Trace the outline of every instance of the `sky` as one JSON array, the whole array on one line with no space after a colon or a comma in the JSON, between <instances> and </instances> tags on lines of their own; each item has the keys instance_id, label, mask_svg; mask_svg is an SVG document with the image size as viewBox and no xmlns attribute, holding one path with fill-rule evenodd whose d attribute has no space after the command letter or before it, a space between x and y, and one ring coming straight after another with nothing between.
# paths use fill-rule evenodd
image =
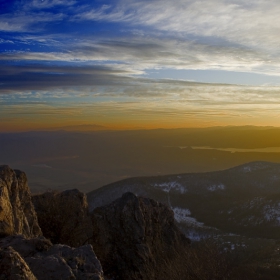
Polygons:
<instances>
[{"instance_id":1,"label":"sky","mask_svg":"<svg viewBox=\"0 0 280 280\"><path fill-rule=\"evenodd\" d=\"M0 0L0 131L20 131L44 129L117 129L200 127L238 125L279 126L280 102L280 0L195 0L116 0L112 1L100 0Z\"/></svg>"}]
</instances>

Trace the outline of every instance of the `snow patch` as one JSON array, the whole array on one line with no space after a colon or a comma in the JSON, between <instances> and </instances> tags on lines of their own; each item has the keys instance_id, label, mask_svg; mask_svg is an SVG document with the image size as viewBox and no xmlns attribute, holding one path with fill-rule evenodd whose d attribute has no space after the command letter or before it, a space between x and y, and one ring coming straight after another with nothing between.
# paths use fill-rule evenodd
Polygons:
<instances>
[{"instance_id":1,"label":"snow patch","mask_svg":"<svg viewBox=\"0 0 280 280\"><path fill-rule=\"evenodd\" d=\"M186 193L187 191L187 190L184 186L179 183L175 181L171 182L166 182L158 184L155 184L153 185L154 187L162 189L162 191L169 193L172 189L173 190L180 192L182 194Z\"/></svg>"},{"instance_id":2,"label":"snow patch","mask_svg":"<svg viewBox=\"0 0 280 280\"><path fill-rule=\"evenodd\" d=\"M246 208L249 207L249 209L254 209L254 208L259 206L263 204L264 198L262 197L255 197L255 198L249 201L248 203L249 204L245 206Z\"/></svg>"},{"instance_id":3,"label":"snow patch","mask_svg":"<svg viewBox=\"0 0 280 280\"><path fill-rule=\"evenodd\" d=\"M253 162L249 164L243 166L242 170L245 174L246 173L258 170L264 169L269 167L270 165L266 162Z\"/></svg>"},{"instance_id":4,"label":"snow patch","mask_svg":"<svg viewBox=\"0 0 280 280\"><path fill-rule=\"evenodd\" d=\"M277 221L278 224L280 224L280 207L279 202L278 204L274 206L268 205L264 206L264 216L267 221Z\"/></svg>"},{"instance_id":5,"label":"snow patch","mask_svg":"<svg viewBox=\"0 0 280 280\"><path fill-rule=\"evenodd\" d=\"M225 189L225 185L224 184L220 184L218 185L214 185L207 187L207 191L208 190L213 192L214 191L220 190L224 190Z\"/></svg>"},{"instance_id":6,"label":"snow patch","mask_svg":"<svg viewBox=\"0 0 280 280\"><path fill-rule=\"evenodd\" d=\"M251 167L249 166L245 166L243 169L244 172L246 173L251 172Z\"/></svg>"},{"instance_id":7,"label":"snow patch","mask_svg":"<svg viewBox=\"0 0 280 280\"><path fill-rule=\"evenodd\" d=\"M186 232L186 236L192 241L200 241L202 238L206 238L204 237L206 236L202 235L196 231L194 230L189 230Z\"/></svg>"},{"instance_id":8,"label":"snow patch","mask_svg":"<svg viewBox=\"0 0 280 280\"><path fill-rule=\"evenodd\" d=\"M191 215L191 211L189 209L185 209L177 207L173 208L172 209L174 213L174 216L175 220L179 223L184 223L199 226L203 226L203 223L199 222L194 218L189 215Z\"/></svg>"},{"instance_id":9,"label":"snow patch","mask_svg":"<svg viewBox=\"0 0 280 280\"><path fill-rule=\"evenodd\" d=\"M274 175L271 177L271 181L279 181L280 180L280 176L276 175Z\"/></svg>"}]
</instances>

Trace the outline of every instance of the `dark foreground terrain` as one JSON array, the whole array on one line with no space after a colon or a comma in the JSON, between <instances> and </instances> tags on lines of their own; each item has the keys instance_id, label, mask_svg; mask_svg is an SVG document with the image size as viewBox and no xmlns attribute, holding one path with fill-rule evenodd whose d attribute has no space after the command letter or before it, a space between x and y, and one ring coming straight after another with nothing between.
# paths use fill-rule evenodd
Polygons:
<instances>
[{"instance_id":1,"label":"dark foreground terrain","mask_svg":"<svg viewBox=\"0 0 280 280\"><path fill-rule=\"evenodd\" d=\"M25 173L11 169L7 166L0 166L0 279L88 279L103 280L124 279L140 280L225 279L268 279L275 280L280 278L279 233L278 211L280 170L280 165L264 162L254 162L223 171L197 174L185 174L127 179L104 187L89 194L87 199L86 195L77 190L51 191L31 196Z\"/></svg>"}]
</instances>

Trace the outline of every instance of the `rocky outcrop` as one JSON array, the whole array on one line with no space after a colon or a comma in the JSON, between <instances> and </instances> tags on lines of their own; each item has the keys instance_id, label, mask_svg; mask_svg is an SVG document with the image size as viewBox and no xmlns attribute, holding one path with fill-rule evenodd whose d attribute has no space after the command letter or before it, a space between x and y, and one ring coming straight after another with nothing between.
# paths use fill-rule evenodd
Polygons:
<instances>
[{"instance_id":1,"label":"rocky outcrop","mask_svg":"<svg viewBox=\"0 0 280 280\"><path fill-rule=\"evenodd\" d=\"M42 232L39 226L37 216L31 198L26 176L23 172L11 169L7 166L0 166L0 279L16 280L20 279L37 280L57 279L74 280L103 280L103 273L101 265L94 252L91 245L86 245L75 248L59 244L53 245L49 240L42 236ZM92 233L91 220L88 214L88 210L86 196L77 190L72 190L61 193L47 192L49 193L34 198L37 207L38 213L45 231L52 238L56 237L59 238L56 243L61 243L61 241L78 246L85 242Z\"/></svg>"},{"instance_id":2,"label":"rocky outcrop","mask_svg":"<svg viewBox=\"0 0 280 280\"><path fill-rule=\"evenodd\" d=\"M6 166L0 166L0 279L15 280L19 279L44 280L53 279L76 280L104 280L103 268L107 279L154 280L175 280L188 279L189 274L186 263L188 259L189 240L181 233L175 224L173 211L165 205L150 199L138 197L131 193L127 193L107 206L97 208L89 215L86 196L77 190L64 191L60 193L52 191L31 198L26 176L23 172L13 170Z\"/></svg>"},{"instance_id":3,"label":"rocky outcrop","mask_svg":"<svg viewBox=\"0 0 280 280\"><path fill-rule=\"evenodd\" d=\"M9 236L0 240L0 248L3 248L0 252L0 279L11 279L15 280L22 279L30 279L47 280L51 279L56 280L104 280L103 275L102 267L93 250L91 245L85 245L78 248L72 248L68 246L59 244L54 245L48 240L43 237L27 239L22 236ZM20 275L20 271L22 271L22 275L29 275L30 278L18 277L11 278L16 271ZM7 278L1 278L1 274L2 270L6 275L10 276Z\"/></svg>"},{"instance_id":4,"label":"rocky outcrop","mask_svg":"<svg viewBox=\"0 0 280 280\"><path fill-rule=\"evenodd\" d=\"M180 231L175 224L173 211L165 205L150 199L138 197L131 193L126 193L119 199L106 206L97 208L92 212L93 232L93 247L103 267L105 275L114 279L132 279L154 280L158 279L165 280L169 279L178 280L187 279L188 273L186 266L187 257L186 255L189 245L189 241Z\"/></svg>"},{"instance_id":5,"label":"rocky outcrop","mask_svg":"<svg viewBox=\"0 0 280 280\"><path fill-rule=\"evenodd\" d=\"M27 183L27 179L26 174L22 172L17 170L13 170L7 166L0 166L0 237L16 234L21 234L27 237L35 237L41 235L41 230L38 224L37 217L33 205L31 201L30 191Z\"/></svg>"},{"instance_id":6,"label":"rocky outcrop","mask_svg":"<svg viewBox=\"0 0 280 280\"><path fill-rule=\"evenodd\" d=\"M54 243L66 244L73 247L80 246L88 242L89 239L92 235L92 223L88 211L88 207L86 195L75 189L61 192L50 191L40 195L33 196L32 199L34 205L38 216L38 220L44 236L49 239Z\"/></svg>"}]
</instances>

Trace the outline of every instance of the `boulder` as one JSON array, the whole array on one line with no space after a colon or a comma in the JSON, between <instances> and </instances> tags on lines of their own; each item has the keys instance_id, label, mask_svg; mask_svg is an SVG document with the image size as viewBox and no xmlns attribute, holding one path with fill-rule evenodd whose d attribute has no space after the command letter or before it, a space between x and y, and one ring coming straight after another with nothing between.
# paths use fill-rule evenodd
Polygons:
<instances>
[{"instance_id":1,"label":"boulder","mask_svg":"<svg viewBox=\"0 0 280 280\"><path fill-rule=\"evenodd\" d=\"M159 279L163 280L168 279L178 280L187 279L188 273L186 266L187 257L190 241L183 235L175 224L173 211L165 205L148 198L137 197L131 193L127 193L107 206L97 208L92 212L93 232L93 248L101 263L104 270L105 275L114 279L132 279L154 280Z\"/></svg>"},{"instance_id":2,"label":"boulder","mask_svg":"<svg viewBox=\"0 0 280 280\"><path fill-rule=\"evenodd\" d=\"M27 178L25 173L17 170L13 170L7 166L0 166L0 237L16 234L21 234L27 237L34 237L38 236L42 234L41 230L38 224L37 216L31 201L31 197L29 188L27 182Z\"/></svg>"}]
</instances>

